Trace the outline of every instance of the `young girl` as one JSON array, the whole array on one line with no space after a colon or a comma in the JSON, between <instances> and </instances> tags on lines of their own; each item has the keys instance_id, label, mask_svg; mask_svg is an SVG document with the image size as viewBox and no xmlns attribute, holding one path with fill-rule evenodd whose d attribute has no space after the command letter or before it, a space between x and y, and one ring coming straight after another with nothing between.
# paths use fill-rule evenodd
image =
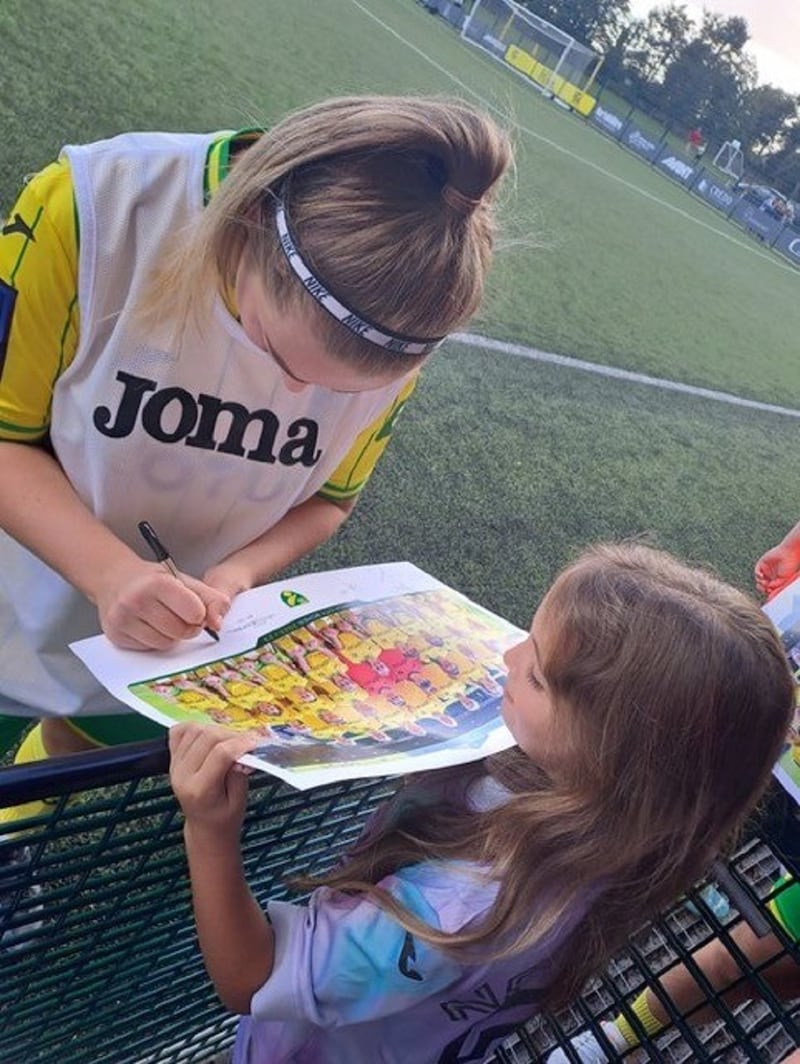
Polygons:
<instances>
[{"instance_id":1,"label":"young girl","mask_svg":"<svg viewBox=\"0 0 800 1064\"><path fill-rule=\"evenodd\" d=\"M149 735L150 727L118 705L109 719L109 698L67 648L69 642L102 629L121 648L160 648L220 625L234 595L266 580L328 539L347 517L383 449L424 362L449 332L463 325L478 307L492 251L494 189L512 159L508 140L491 119L460 102L399 96L332 99L291 115L269 131L210 135L135 133L73 147L28 183L0 235L0 523L0 699L5 713L51 718L25 741L20 760ZM186 574L181 583L150 559L136 529L141 520L150 520ZM57 719L81 714L80 723Z\"/></svg>"},{"instance_id":2,"label":"young girl","mask_svg":"<svg viewBox=\"0 0 800 1064\"><path fill-rule=\"evenodd\" d=\"M233 764L255 741L218 730L180 724L170 731L172 785L185 814L185 835L198 933L208 971L225 1005L242 1015L234 1056L236 1064L377 1061L483 1061L498 1041L537 1011L568 1002L638 926L695 882L762 793L792 716L793 684L779 641L757 604L711 576L643 546L604 546L589 551L558 577L533 619L530 637L506 654L508 672L502 712L518 746L479 764L420 775L396 796L342 865L317 880L306 905L269 901L266 913L250 894L243 876L238 839L246 803L246 780Z\"/></svg>"}]
</instances>

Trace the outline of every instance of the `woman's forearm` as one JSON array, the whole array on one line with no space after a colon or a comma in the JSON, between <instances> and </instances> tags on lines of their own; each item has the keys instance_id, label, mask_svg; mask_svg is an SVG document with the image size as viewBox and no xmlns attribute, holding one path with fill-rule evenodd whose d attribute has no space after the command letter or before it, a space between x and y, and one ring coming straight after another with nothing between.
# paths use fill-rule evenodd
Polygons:
<instances>
[{"instance_id":1,"label":"woman's forearm","mask_svg":"<svg viewBox=\"0 0 800 1064\"><path fill-rule=\"evenodd\" d=\"M113 568L133 564L138 560L137 556L88 510L73 488L57 461L46 451L38 446L4 441L0 443L0 524L10 535L40 558L93 602L97 601L99 581Z\"/></svg>"},{"instance_id":2,"label":"woman's forearm","mask_svg":"<svg viewBox=\"0 0 800 1064\"><path fill-rule=\"evenodd\" d=\"M330 538L346 519L353 507L353 502L334 503L319 496L314 496L288 512L273 527L244 547L230 555L206 574L206 579L214 583L213 574L215 569L240 574L238 590L258 586L267 582L288 566L308 554Z\"/></svg>"}]
</instances>

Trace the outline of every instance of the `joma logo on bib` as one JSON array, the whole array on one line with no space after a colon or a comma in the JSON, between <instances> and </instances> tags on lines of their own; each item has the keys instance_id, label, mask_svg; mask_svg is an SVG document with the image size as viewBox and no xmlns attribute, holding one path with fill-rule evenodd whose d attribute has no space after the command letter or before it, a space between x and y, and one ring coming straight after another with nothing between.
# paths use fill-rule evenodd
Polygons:
<instances>
[{"instance_id":1,"label":"joma logo on bib","mask_svg":"<svg viewBox=\"0 0 800 1064\"><path fill-rule=\"evenodd\" d=\"M249 410L240 403L223 401L217 397L201 393L196 397L181 387L159 387L156 381L119 371L115 377L124 388L117 410L101 405L93 411L93 422L98 431L111 439L130 436L139 418L143 430L154 439L164 443L183 443L187 446L245 457L253 461L312 467L319 461L322 451L317 448L318 424L314 419L300 418L291 422L284 432L277 414L267 409ZM243 440L248 429L252 424L261 425L257 445L246 449Z\"/></svg>"}]
</instances>

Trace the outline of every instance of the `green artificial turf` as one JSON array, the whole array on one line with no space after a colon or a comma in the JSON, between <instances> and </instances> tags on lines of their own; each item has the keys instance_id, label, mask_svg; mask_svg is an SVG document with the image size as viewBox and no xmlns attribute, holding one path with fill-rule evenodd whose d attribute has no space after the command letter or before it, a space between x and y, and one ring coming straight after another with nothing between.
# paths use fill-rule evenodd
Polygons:
<instances>
[{"instance_id":1,"label":"green artificial turf","mask_svg":"<svg viewBox=\"0 0 800 1064\"><path fill-rule=\"evenodd\" d=\"M456 36L451 29L411 0L234 0L223 9L207 0L102 6L85 0L6 0L0 9L3 68L0 103L6 145L0 164L0 201L9 209L22 176L49 161L62 143L97 138L131 128L212 129L271 122L287 109L330 94L371 91L452 93L486 102L512 128L518 151L518 170L502 196L502 235L486 304L472 330L547 350L797 407L796 343L800 330L799 273L682 190ZM331 565L407 557L523 624L550 576L578 545L597 538L650 532L665 546L718 565L725 574L746 586L753 560L798 517L791 487L797 426L793 420L453 345L436 356L354 518L313 563Z\"/></svg>"}]
</instances>

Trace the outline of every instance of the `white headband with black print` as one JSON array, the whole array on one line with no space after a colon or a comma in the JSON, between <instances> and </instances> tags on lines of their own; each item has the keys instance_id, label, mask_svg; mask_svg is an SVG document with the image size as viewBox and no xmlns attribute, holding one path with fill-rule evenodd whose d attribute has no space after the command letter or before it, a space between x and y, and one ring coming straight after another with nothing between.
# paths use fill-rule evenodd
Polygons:
<instances>
[{"instance_id":1,"label":"white headband with black print","mask_svg":"<svg viewBox=\"0 0 800 1064\"><path fill-rule=\"evenodd\" d=\"M333 317L353 333L380 347L399 354L426 355L439 346L445 337L427 340L399 335L378 327L351 310L335 297L321 280L311 270L300 254L291 231L284 202L279 199L276 204L275 219L281 247L292 269L310 295Z\"/></svg>"}]
</instances>

